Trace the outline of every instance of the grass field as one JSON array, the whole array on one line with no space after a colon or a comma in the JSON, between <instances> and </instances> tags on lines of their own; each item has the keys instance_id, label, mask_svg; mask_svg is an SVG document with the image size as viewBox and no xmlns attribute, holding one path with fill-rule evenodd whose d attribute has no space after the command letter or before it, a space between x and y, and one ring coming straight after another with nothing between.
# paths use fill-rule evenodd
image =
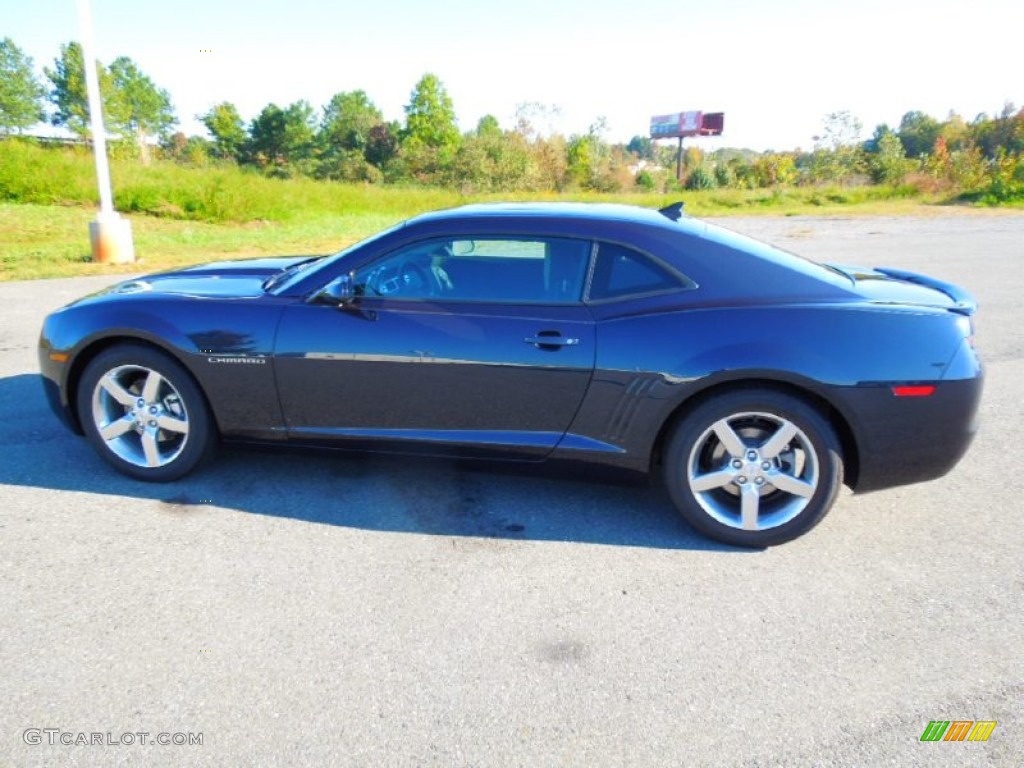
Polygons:
<instances>
[{"instance_id":1,"label":"grass field","mask_svg":"<svg viewBox=\"0 0 1024 768\"><path fill-rule=\"evenodd\" d=\"M400 217L392 215L372 215L327 217L289 222L261 222L216 224L168 219L142 215L131 215L137 263L125 265L105 265L92 262L87 225L95 216L95 210L79 207L0 203L0 281L98 274L149 271L221 258L237 258L267 254L315 254L331 252L389 225Z\"/></svg>"},{"instance_id":2,"label":"grass field","mask_svg":"<svg viewBox=\"0 0 1024 768\"><path fill-rule=\"evenodd\" d=\"M272 254L315 254L332 252L400 220L421 212L470 202L506 200L572 200L590 202L622 202L656 208L683 198L688 213L696 216L825 214L830 215L901 215L943 210L943 199L922 197L911 187L790 188L770 190L715 190L666 194L529 193L481 195L440 188L346 184L306 179L273 179L232 166L195 168L162 161L146 167L134 161L112 161L116 207L132 220L138 263L120 266L93 264L89 250L88 223L95 215L96 195L91 156L80 149L46 149L23 142L3 141L0 150L0 281L108 273L148 271L216 259Z\"/></svg>"},{"instance_id":3,"label":"grass field","mask_svg":"<svg viewBox=\"0 0 1024 768\"><path fill-rule=\"evenodd\" d=\"M266 221L217 223L178 220L137 214L128 216L132 223L137 259L136 264L108 265L92 263L88 235L88 224L95 216L95 209L76 206L0 203L0 281L150 271L217 259L276 254L317 254L333 252L406 217L402 213L365 211L305 217L283 222ZM906 200L848 205L814 206L794 205L772 210L731 209L732 214L791 215L812 213L834 215L940 215L947 209Z\"/></svg>"}]
</instances>

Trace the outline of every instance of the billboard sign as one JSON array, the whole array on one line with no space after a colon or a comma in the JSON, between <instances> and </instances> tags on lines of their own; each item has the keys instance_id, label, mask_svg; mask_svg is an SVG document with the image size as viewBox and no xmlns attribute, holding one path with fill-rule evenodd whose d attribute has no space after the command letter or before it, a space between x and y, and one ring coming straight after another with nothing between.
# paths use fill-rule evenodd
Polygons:
<instances>
[{"instance_id":1,"label":"billboard sign","mask_svg":"<svg viewBox=\"0 0 1024 768\"><path fill-rule=\"evenodd\" d=\"M672 138L698 135L701 118L701 112L689 111L651 117L650 132L651 138Z\"/></svg>"},{"instance_id":2,"label":"billboard sign","mask_svg":"<svg viewBox=\"0 0 1024 768\"><path fill-rule=\"evenodd\" d=\"M652 116L650 123L650 136L655 139L662 138L679 138L703 135L718 135L722 133L724 113L710 113L706 114L699 111L686 111L671 114Z\"/></svg>"}]
</instances>

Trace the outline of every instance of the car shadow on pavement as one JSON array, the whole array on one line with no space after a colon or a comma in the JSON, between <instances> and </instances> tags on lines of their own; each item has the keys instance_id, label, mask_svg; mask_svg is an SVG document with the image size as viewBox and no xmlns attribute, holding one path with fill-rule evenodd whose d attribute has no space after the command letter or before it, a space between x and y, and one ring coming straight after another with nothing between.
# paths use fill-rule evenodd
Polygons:
<instances>
[{"instance_id":1,"label":"car shadow on pavement","mask_svg":"<svg viewBox=\"0 0 1024 768\"><path fill-rule=\"evenodd\" d=\"M164 484L143 483L120 475L97 455L85 439L73 435L61 425L46 404L39 375L23 374L0 379L0 484L109 495L159 502L161 511L182 513L201 505L328 525L379 531L459 537L574 542L624 546L748 553L757 551L723 545L698 535L675 513L665 492L651 483L629 483L602 470L473 462L344 452L222 446L210 462L182 480Z\"/></svg>"}]
</instances>

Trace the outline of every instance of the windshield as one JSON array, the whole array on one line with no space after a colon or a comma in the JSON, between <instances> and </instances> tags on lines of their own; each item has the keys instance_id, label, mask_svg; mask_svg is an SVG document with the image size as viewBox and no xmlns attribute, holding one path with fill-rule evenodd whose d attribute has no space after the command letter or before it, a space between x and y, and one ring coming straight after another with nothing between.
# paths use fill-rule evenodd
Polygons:
<instances>
[{"instance_id":1,"label":"windshield","mask_svg":"<svg viewBox=\"0 0 1024 768\"><path fill-rule=\"evenodd\" d=\"M267 278L262 285L264 291L269 291L286 279L301 272L326 257L320 256L310 258L296 263Z\"/></svg>"},{"instance_id":2,"label":"windshield","mask_svg":"<svg viewBox=\"0 0 1024 768\"><path fill-rule=\"evenodd\" d=\"M352 253L389 235L405 226L405 221L372 235L349 246L334 254L318 257L295 264L268 278L264 283L264 290L280 292L286 290L301 278L310 273L308 268L315 265L315 271L327 269Z\"/></svg>"}]
</instances>

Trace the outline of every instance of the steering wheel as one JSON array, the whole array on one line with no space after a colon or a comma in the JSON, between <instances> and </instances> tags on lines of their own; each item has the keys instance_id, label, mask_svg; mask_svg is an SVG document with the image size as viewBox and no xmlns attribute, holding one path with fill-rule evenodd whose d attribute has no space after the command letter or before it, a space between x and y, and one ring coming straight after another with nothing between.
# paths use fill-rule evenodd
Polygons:
<instances>
[{"instance_id":1,"label":"steering wheel","mask_svg":"<svg viewBox=\"0 0 1024 768\"><path fill-rule=\"evenodd\" d=\"M404 262L400 268L399 273L399 295L405 294L414 296L421 295L433 296L436 292L437 284L420 265L413 262Z\"/></svg>"},{"instance_id":2,"label":"steering wheel","mask_svg":"<svg viewBox=\"0 0 1024 768\"><path fill-rule=\"evenodd\" d=\"M451 283L442 269L440 274L433 268L428 268L414 261L404 261L399 266L383 265L373 270L366 277L366 287L376 296L410 297L414 298L439 296L452 291Z\"/></svg>"}]
</instances>

